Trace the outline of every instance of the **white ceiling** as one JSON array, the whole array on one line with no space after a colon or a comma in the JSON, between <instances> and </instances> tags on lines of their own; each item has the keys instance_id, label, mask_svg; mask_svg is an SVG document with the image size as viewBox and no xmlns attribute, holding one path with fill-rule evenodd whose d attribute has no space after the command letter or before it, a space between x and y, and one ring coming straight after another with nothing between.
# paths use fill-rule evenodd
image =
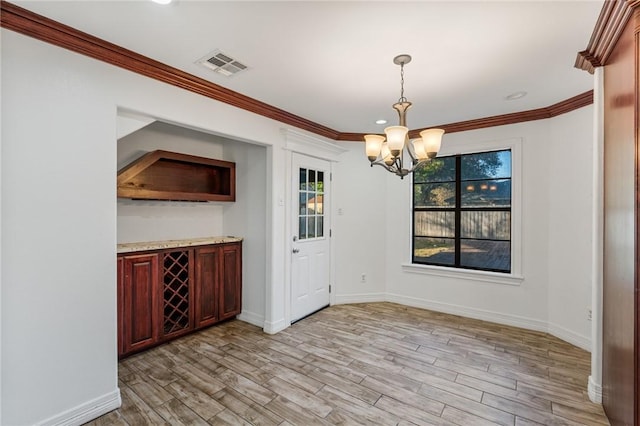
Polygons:
<instances>
[{"instance_id":1,"label":"white ceiling","mask_svg":"<svg viewBox=\"0 0 640 426\"><path fill-rule=\"evenodd\" d=\"M408 126L413 129L548 106L592 89L592 76L573 67L577 52L586 47L602 5L603 1L435 1L413 2L332 1L231 2L174 0L168 7L141 0L137 1L14 1L18 5L116 44L341 132L381 132L385 126L374 124L375 119L384 118L397 125L397 115L390 107L400 96L400 68L391 61L396 54L409 53L414 60L405 67L405 96L414 104L408 115ZM249 70L231 77L224 77L195 63L198 59L218 48L249 66ZM507 101L504 97L519 90L529 93L522 99Z\"/></svg>"}]
</instances>

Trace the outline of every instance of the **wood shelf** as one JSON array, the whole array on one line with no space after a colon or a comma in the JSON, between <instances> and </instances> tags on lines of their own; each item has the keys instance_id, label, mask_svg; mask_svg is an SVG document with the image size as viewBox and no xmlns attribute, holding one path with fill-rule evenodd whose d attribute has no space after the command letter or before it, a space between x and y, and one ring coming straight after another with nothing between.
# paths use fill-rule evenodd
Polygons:
<instances>
[{"instance_id":1,"label":"wood shelf","mask_svg":"<svg viewBox=\"0 0 640 426\"><path fill-rule=\"evenodd\" d=\"M183 201L235 201L235 163L161 150L157 150L144 155L119 171L117 179L117 196L121 198Z\"/></svg>"}]
</instances>

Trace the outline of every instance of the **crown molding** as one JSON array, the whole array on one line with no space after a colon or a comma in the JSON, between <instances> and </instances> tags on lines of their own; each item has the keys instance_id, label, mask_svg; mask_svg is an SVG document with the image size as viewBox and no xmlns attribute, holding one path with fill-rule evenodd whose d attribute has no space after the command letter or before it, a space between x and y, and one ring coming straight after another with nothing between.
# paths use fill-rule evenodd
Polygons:
<instances>
[{"instance_id":1,"label":"crown molding","mask_svg":"<svg viewBox=\"0 0 640 426\"><path fill-rule=\"evenodd\" d=\"M327 127L226 88L96 37L35 13L4 0L0 0L0 26L5 28L110 64L245 110L315 134L330 139L340 141L364 141L364 133L342 133ZM593 90L547 107L525 111L436 126L450 133L549 118L593 103ZM623 3L629 8L640 4L640 0L616 1L607 1L605 5ZM410 137L416 137L423 128L410 131Z\"/></svg>"},{"instance_id":2,"label":"crown molding","mask_svg":"<svg viewBox=\"0 0 640 426\"><path fill-rule=\"evenodd\" d=\"M452 133L511 124L550 118L566 113L593 103L593 89L581 94L546 107L525 111L494 116L459 122L432 126L427 128L441 128L445 130L445 133ZM337 140L350 141L364 141L364 134L358 133L340 133ZM425 129L410 130L409 135L410 139L419 137L419 132Z\"/></svg>"},{"instance_id":3,"label":"crown molding","mask_svg":"<svg viewBox=\"0 0 640 426\"><path fill-rule=\"evenodd\" d=\"M331 139L336 139L339 132L288 112L185 72L73 28L5 1L0 1L0 25L5 28L102 61L134 72L193 92L216 100Z\"/></svg>"},{"instance_id":4,"label":"crown molding","mask_svg":"<svg viewBox=\"0 0 640 426\"><path fill-rule=\"evenodd\" d=\"M596 67L605 65L610 55L627 23L631 17L635 8L640 6L640 0L605 0L604 4L601 11L586 49L578 53L574 66L593 74Z\"/></svg>"}]
</instances>

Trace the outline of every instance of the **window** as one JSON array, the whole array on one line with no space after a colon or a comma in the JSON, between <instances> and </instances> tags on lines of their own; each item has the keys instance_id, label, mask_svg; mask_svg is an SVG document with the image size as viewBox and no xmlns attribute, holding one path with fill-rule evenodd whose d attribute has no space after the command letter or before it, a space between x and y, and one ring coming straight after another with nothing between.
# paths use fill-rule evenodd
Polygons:
<instances>
[{"instance_id":1,"label":"window","mask_svg":"<svg viewBox=\"0 0 640 426\"><path fill-rule=\"evenodd\" d=\"M298 239L302 240L324 237L324 214L323 210L324 188L324 172L305 168L299 168L299 185L298 196L299 200L298 219L299 232Z\"/></svg>"},{"instance_id":2,"label":"window","mask_svg":"<svg viewBox=\"0 0 640 426\"><path fill-rule=\"evenodd\" d=\"M511 149L486 152L440 157L424 164L413 173L413 227L412 260L414 264L433 265L507 273L511 273L511 200L512 196L511 167Z\"/></svg>"}]
</instances>

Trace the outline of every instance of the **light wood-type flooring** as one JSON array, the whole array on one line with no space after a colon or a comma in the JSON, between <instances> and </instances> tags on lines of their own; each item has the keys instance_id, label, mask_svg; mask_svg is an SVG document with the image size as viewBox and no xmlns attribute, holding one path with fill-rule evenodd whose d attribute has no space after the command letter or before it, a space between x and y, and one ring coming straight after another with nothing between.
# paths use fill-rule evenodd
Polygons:
<instances>
[{"instance_id":1,"label":"light wood-type flooring","mask_svg":"<svg viewBox=\"0 0 640 426\"><path fill-rule=\"evenodd\" d=\"M542 425L609 424L600 405L591 403L585 394L591 359L587 352L546 334L389 303L371 303L329 307L275 335L264 334L259 328L237 320L230 321L123 360L119 365L119 384L123 401L122 407L94 421L89 425L194 425L217 424L240 425L325 425L329 424L396 425Z\"/></svg>"}]
</instances>

